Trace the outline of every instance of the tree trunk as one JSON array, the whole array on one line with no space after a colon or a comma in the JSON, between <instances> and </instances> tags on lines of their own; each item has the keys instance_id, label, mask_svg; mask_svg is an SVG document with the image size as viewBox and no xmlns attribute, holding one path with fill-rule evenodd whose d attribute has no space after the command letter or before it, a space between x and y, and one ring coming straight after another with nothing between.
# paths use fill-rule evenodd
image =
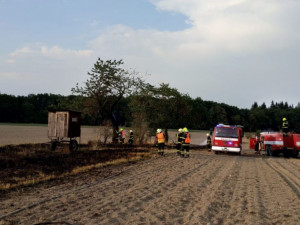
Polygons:
<instances>
[{"instance_id":1,"label":"tree trunk","mask_svg":"<svg viewBox=\"0 0 300 225\"><path fill-rule=\"evenodd\" d=\"M119 127L114 118L112 117L114 116L111 116L111 120L113 132L112 137L112 143L118 143L118 137Z\"/></svg>"},{"instance_id":2,"label":"tree trunk","mask_svg":"<svg viewBox=\"0 0 300 225\"><path fill-rule=\"evenodd\" d=\"M168 143L169 136L168 135L168 128L165 128L164 134L165 138L165 143Z\"/></svg>"}]
</instances>

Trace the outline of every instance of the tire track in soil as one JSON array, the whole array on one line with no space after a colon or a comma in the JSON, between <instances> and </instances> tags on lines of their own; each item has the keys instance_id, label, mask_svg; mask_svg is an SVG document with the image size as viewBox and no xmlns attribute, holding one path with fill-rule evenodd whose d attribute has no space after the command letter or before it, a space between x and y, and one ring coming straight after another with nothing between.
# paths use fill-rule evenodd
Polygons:
<instances>
[{"instance_id":1,"label":"tire track in soil","mask_svg":"<svg viewBox=\"0 0 300 225\"><path fill-rule=\"evenodd\" d=\"M224 220L228 213L231 207L230 202L233 193L233 189L236 183L236 179L239 173L241 165L235 156L219 156L222 163L224 167L220 174L216 176L209 186L205 190L202 194L194 211L195 213L193 220L192 218L193 224L223 224Z\"/></svg>"},{"instance_id":2,"label":"tire track in soil","mask_svg":"<svg viewBox=\"0 0 300 225\"><path fill-rule=\"evenodd\" d=\"M194 207L197 202L196 200L199 193L199 189L204 189L210 181L212 179L219 173L221 168L224 165L218 164L214 160L209 163L204 164L200 167L196 168L195 167L196 171L188 176L183 175L179 177L182 182L176 182L171 185L167 185L168 188L166 188L165 193L161 198L155 198L150 201L143 201L141 205L140 205L143 209L144 213L139 213L135 215L125 223L127 224L132 224L136 221L140 221L143 219L145 220L145 212L148 219L147 223L149 224L153 223L172 224L184 224L186 220L187 215L190 210L186 210ZM204 174L204 177L199 178L199 173ZM211 169L211 165L214 165L214 170ZM150 220L151 216L155 218ZM192 202L191 199L195 199Z\"/></svg>"},{"instance_id":3,"label":"tire track in soil","mask_svg":"<svg viewBox=\"0 0 300 225\"><path fill-rule=\"evenodd\" d=\"M261 189L260 184L259 177L258 158L249 158L241 157L241 168L233 194L232 199L230 203L231 207L227 216L224 220L224 224L259 224L266 224L265 216L263 211L264 207L261 201ZM249 168L253 168L253 170L249 170Z\"/></svg>"},{"instance_id":4,"label":"tire track in soil","mask_svg":"<svg viewBox=\"0 0 300 225\"><path fill-rule=\"evenodd\" d=\"M286 179L279 170L270 165L270 161L271 161L277 158L262 158L263 163L260 164L261 177L262 189L261 195L262 203L264 207L264 213L267 219L267 224L288 224L290 225L295 224L295 225L299 224L300 217L299 214L299 207L300 203L298 195L294 191L289 182L286 182ZM277 160L283 160L278 158Z\"/></svg>"},{"instance_id":5,"label":"tire track in soil","mask_svg":"<svg viewBox=\"0 0 300 225\"><path fill-rule=\"evenodd\" d=\"M27 211L31 216L30 210L33 208L37 208L33 210L37 210L42 209L42 212L46 210L50 212L51 210L54 211L57 207L59 201L61 201L61 205L68 205L68 207L73 206L72 208L75 212L81 200L87 200L86 189L89 193L89 189L94 188L94 186L103 185L107 182L110 182L112 178L114 183L120 182L117 180L121 180L128 183L128 180L124 180L121 175L128 173L132 170L136 171L136 164L132 165L124 171L121 171L120 174L114 174L108 177L103 180L102 179L95 182L89 184L85 184L72 190L68 190L56 196L49 198L43 199L40 203L36 202L25 207L16 213L20 214L24 211ZM142 172L135 174L135 176L143 176L146 174L154 173L162 169L163 165L162 165L154 169L149 168L148 171ZM51 220L55 220L61 216L69 216L69 211L65 209L51 217L50 218ZM155 159L150 159L142 162L141 164L148 164L155 163ZM169 161L171 165L175 165L178 160L176 157L169 157L173 160ZM99 190L105 192L105 189L101 189L101 186ZM49 205L49 209L45 208L45 205ZM32 219L29 218L29 224L31 224ZM160 158L156 158L156 161L163 159L159 157ZM86 202L86 205L90 205L89 202ZM78 209L82 209L80 205ZM53 203L54 207L51 206ZM67 198L68 194L69 198Z\"/></svg>"},{"instance_id":6,"label":"tire track in soil","mask_svg":"<svg viewBox=\"0 0 300 225\"><path fill-rule=\"evenodd\" d=\"M118 208L116 201L122 204L127 201L128 203L127 207L129 211L134 209L137 211L142 211L137 207L131 206L133 197L132 196L132 192L134 192L134 199L135 197L134 205L139 205L139 202L143 202L152 199L152 196L161 196L161 191L153 191L152 189L157 189L169 179L173 177L173 175L161 169L166 167L165 162L162 161L163 165L158 166L162 168L154 170L150 174L146 174L142 173L143 177L150 177L152 180L153 172L160 172L159 175L155 177L156 179L152 181L153 183L146 182L143 178L139 178L135 176L130 182L127 181L126 187L120 186L121 189L115 189L115 193L107 197L105 202L101 204L100 200L98 204L102 209L107 210L105 207L113 207L115 204ZM121 210L121 217L114 212L112 212L112 215L107 215L109 222L113 221L115 222L116 218L120 219L122 216L127 214ZM173 171L173 167L178 167L177 163L181 161L181 160L177 158L177 162L172 165L171 169L169 168L167 169ZM111 185L115 186L121 182L117 182ZM140 186L141 181L144 186ZM152 190L148 187L151 186ZM120 196L120 191L122 193ZM110 211L108 210L106 213ZM126 178L123 179L126 180ZM170 168L170 163L169 166Z\"/></svg>"},{"instance_id":7,"label":"tire track in soil","mask_svg":"<svg viewBox=\"0 0 300 225\"><path fill-rule=\"evenodd\" d=\"M203 162L192 168L187 167L188 164L184 163L184 167L180 168L177 164L175 168L173 168L172 173L170 173L163 171L155 176L148 177L148 183L145 182L139 185L137 190L129 190L125 192L123 196L117 196L117 199L112 199L112 202L108 202L109 205L115 205L119 212L112 213L108 215L104 219L103 224L110 223L124 224L128 224L131 219L136 217L139 213L145 214L139 219L142 221L150 218L152 220L148 222L150 223L159 224L165 220L164 216L160 216L156 214L156 211L152 212L150 217L146 215L149 213L146 209L150 207L150 212L151 212L151 208L152 202L159 201L159 203L164 201L165 194L168 190L176 188L177 184L184 180L188 177L195 173L202 167L209 163L208 160ZM134 191L135 201L131 201L132 195ZM119 206L120 203L127 204L127 207ZM182 169L185 173L178 173L178 169ZM159 178L159 182L155 181L159 177L163 177L163 179ZM190 160L188 159L181 159L184 160ZM158 205L154 206L158 208ZM129 212L135 212L133 214Z\"/></svg>"},{"instance_id":8,"label":"tire track in soil","mask_svg":"<svg viewBox=\"0 0 300 225\"><path fill-rule=\"evenodd\" d=\"M72 224L172 224L254 224L299 224L300 199L297 193L300 192L300 182L297 165L297 160L291 164L285 158L253 157L222 155L215 156L194 152L188 160L171 155L150 160L124 167L120 175L104 180L87 177L83 186L81 181L76 181L75 185L80 183L81 190L65 192L69 184L47 190L33 189L40 191L36 199L44 195L48 196L52 190L54 195L61 196L30 209L25 210L10 218L26 225L48 221L65 221ZM20 200L27 203L30 199L26 195ZM16 196L12 201L19 201Z\"/></svg>"},{"instance_id":9,"label":"tire track in soil","mask_svg":"<svg viewBox=\"0 0 300 225\"><path fill-rule=\"evenodd\" d=\"M219 161L218 160L219 165L214 165L214 169L216 170L212 171L212 168L206 168L208 177L201 177L201 181L202 179L203 181L201 184L196 186L196 195L195 199L194 203L191 208L187 213L184 220L185 224L189 224L192 220L192 224L197 224L201 221L200 218L203 212L205 212L207 208L202 203L209 199L212 199L215 194L216 190L216 187L220 186L221 184L224 180L228 171L231 170L234 165L234 164L229 163L223 164L223 162Z\"/></svg>"},{"instance_id":10,"label":"tire track in soil","mask_svg":"<svg viewBox=\"0 0 300 225\"><path fill-rule=\"evenodd\" d=\"M289 158L290 163L298 168L300 167L300 158Z\"/></svg>"},{"instance_id":11,"label":"tire track in soil","mask_svg":"<svg viewBox=\"0 0 300 225\"><path fill-rule=\"evenodd\" d=\"M298 177L300 180L300 164L294 163L297 162L293 160L296 160L300 162L299 160L291 158L287 159L284 159L285 169L288 165L288 167L294 167L292 168L294 169L290 168L292 169L290 170L293 174L294 175Z\"/></svg>"},{"instance_id":12,"label":"tire track in soil","mask_svg":"<svg viewBox=\"0 0 300 225\"><path fill-rule=\"evenodd\" d=\"M265 161L268 166L272 169L277 172L277 173L286 183L289 187L298 197L299 200L300 198L300 179L296 176L295 175L293 171L287 169L280 161L280 159L275 160L270 158L270 159Z\"/></svg>"},{"instance_id":13,"label":"tire track in soil","mask_svg":"<svg viewBox=\"0 0 300 225\"><path fill-rule=\"evenodd\" d=\"M61 201L61 205L69 205L69 207L73 205L74 205L73 209L76 213L77 208L81 210L83 209L82 206L84 202L86 206L90 205L89 202L85 202L88 194L84 192L80 192L79 195L73 195L74 199L75 200L70 200L70 198L68 198L68 202L66 199L60 200L58 199L55 201ZM158 171L162 169L162 167L165 167L165 164L161 164L160 166L155 166L156 162L152 162L154 165L155 169L150 170L146 173L141 172L140 175L144 176L145 174L149 173L149 176L152 176L152 172L154 172L154 174ZM119 177L115 177L112 183L111 184L107 184L107 186L115 186L116 183L122 183L117 180L121 180L128 184L128 180L122 180L124 178ZM54 220L58 218L59 217L60 218L63 216L69 216L69 211L65 210L67 212L60 212L56 214L54 214L56 215L50 219ZM118 193L118 192L117 188L111 196L103 196L106 198L115 198L116 193ZM172 158L176 161L172 164L175 166L178 162L178 158L174 157ZM99 191L101 192L105 192L105 188L101 190ZM162 160L163 159L157 159L158 162ZM51 207L48 208L52 208L54 210L55 206ZM41 209L45 206L40 206ZM166 177L162 177L163 180ZM38 210L39 208L35 209ZM54 204L57 205L57 204L58 203ZM153 164L151 167L152 168Z\"/></svg>"}]
</instances>

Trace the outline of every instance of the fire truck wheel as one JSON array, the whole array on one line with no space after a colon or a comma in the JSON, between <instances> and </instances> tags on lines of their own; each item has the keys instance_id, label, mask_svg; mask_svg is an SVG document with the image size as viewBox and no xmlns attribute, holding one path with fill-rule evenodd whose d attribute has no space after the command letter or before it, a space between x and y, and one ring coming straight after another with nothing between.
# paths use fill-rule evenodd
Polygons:
<instances>
[{"instance_id":1,"label":"fire truck wheel","mask_svg":"<svg viewBox=\"0 0 300 225\"><path fill-rule=\"evenodd\" d=\"M77 151L78 149L78 144L76 140L71 140L70 143L69 147L70 151Z\"/></svg>"},{"instance_id":2,"label":"fire truck wheel","mask_svg":"<svg viewBox=\"0 0 300 225\"><path fill-rule=\"evenodd\" d=\"M267 146L266 150L267 152L268 157L269 156L273 156L274 154L272 148L273 147L269 145L270 146Z\"/></svg>"},{"instance_id":3,"label":"fire truck wheel","mask_svg":"<svg viewBox=\"0 0 300 225\"><path fill-rule=\"evenodd\" d=\"M284 152L284 157L289 158L289 157L293 156L292 151L287 150L285 151Z\"/></svg>"},{"instance_id":4,"label":"fire truck wheel","mask_svg":"<svg viewBox=\"0 0 300 225\"><path fill-rule=\"evenodd\" d=\"M269 146L266 146L266 152L267 156L270 156L269 150Z\"/></svg>"}]
</instances>

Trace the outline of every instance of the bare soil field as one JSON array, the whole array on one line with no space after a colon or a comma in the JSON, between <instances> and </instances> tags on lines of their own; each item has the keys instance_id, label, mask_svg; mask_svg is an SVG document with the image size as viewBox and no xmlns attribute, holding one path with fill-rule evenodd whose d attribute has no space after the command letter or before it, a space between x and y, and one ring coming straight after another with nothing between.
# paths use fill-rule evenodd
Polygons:
<instances>
[{"instance_id":1,"label":"bare soil field","mask_svg":"<svg viewBox=\"0 0 300 225\"><path fill-rule=\"evenodd\" d=\"M156 154L156 149L150 145L130 147L126 146L107 146L101 149L82 149L76 152L69 152L62 148L54 152L48 150L41 145L22 145L15 148L0 150L0 183L12 183L23 178L28 179L55 174L56 178L35 184L10 189L0 192L0 225L28 224L70 224L75 225L110 224L195 224L213 225L222 224L277 224L298 225L300 220L300 158L269 157L255 154L252 150L248 150L248 142L246 138L243 144L243 154L239 156L234 154L220 154L216 155L197 145L205 140L205 132L192 133L193 147L189 158L183 158L176 156L176 150L170 146L166 149L166 155L162 157ZM117 159L128 159L122 163L90 168L73 174L62 175L81 167L96 165ZM174 133L170 133L170 144L175 140ZM140 160L129 160L138 156Z\"/></svg>"},{"instance_id":2,"label":"bare soil field","mask_svg":"<svg viewBox=\"0 0 300 225\"><path fill-rule=\"evenodd\" d=\"M300 160L295 158L271 157L254 155L252 151L247 151L241 156L227 154L215 155L205 150L193 150L189 158L177 157L174 150L168 150L165 157L156 157L132 164L111 166L92 170L87 172L20 190L16 190L1 194L0 217L0 224L117 224L241 224L299 224L300 218Z\"/></svg>"}]
</instances>

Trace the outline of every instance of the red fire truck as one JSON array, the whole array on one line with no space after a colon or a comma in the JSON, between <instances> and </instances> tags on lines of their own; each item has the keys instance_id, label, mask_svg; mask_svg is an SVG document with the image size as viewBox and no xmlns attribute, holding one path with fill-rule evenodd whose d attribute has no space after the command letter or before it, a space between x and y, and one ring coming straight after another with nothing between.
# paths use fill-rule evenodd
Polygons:
<instances>
[{"instance_id":1,"label":"red fire truck","mask_svg":"<svg viewBox=\"0 0 300 225\"><path fill-rule=\"evenodd\" d=\"M287 134L280 132L262 132L259 137L254 138L250 138L249 145L250 149L255 149L255 145L256 147L257 145L256 150L260 150L265 151L268 156L277 156L281 153L282 153L286 156L292 156L297 157L300 151L300 136L299 134L291 133L287 133Z\"/></svg>"},{"instance_id":2,"label":"red fire truck","mask_svg":"<svg viewBox=\"0 0 300 225\"><path fill-rule=\"evenodd\" d=\"M239 125L230 125L218 124L214 129L212 140L212 151L214 151L216 155L220 152L234 152L240 154L241 154L242 148L243 127Z\"/></svg>"}]
</instances>

